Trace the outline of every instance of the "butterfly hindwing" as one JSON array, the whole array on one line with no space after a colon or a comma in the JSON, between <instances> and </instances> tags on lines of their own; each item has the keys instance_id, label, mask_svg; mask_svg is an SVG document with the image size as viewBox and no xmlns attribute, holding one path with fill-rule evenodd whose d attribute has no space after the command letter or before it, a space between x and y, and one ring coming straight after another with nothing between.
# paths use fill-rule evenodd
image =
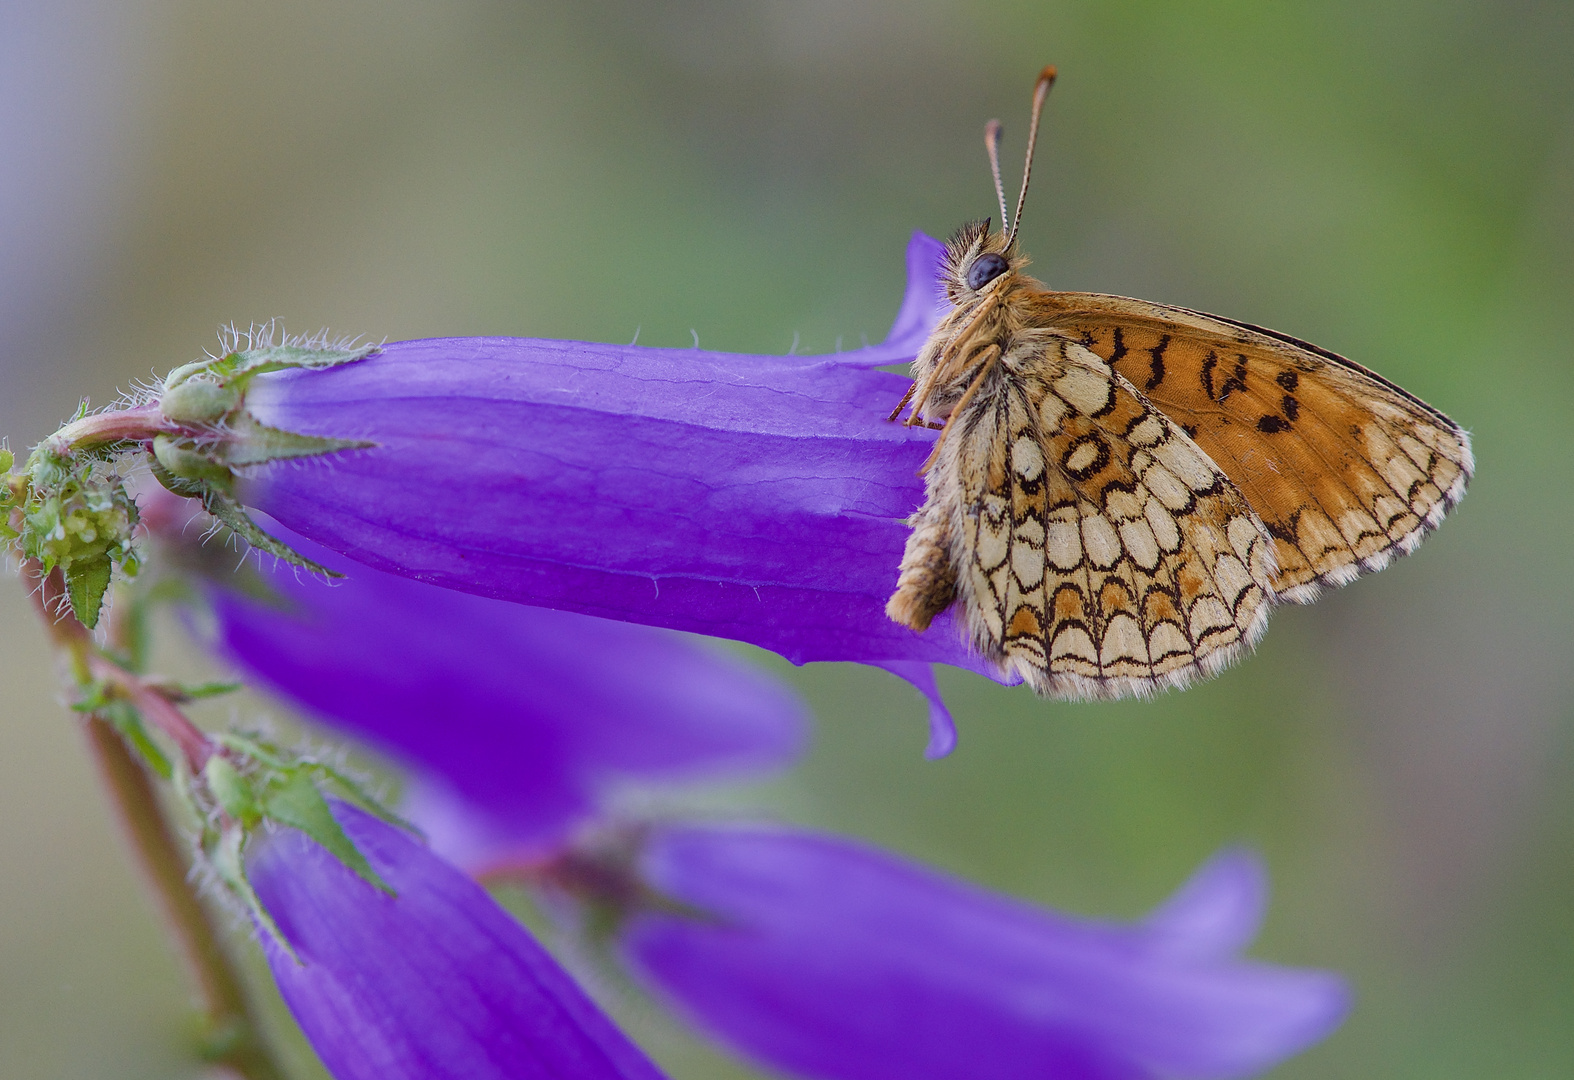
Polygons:
<instances>
[{"instance_id":1,"label":"butterfly hindwing","mask_svg":"<svg viewBox=\"0 0 1574 1080\"><path fill-rule=\"evenodd\" d=\"M1279 598L1300 602L1314 599L1321 585L1341 585L1413 549L1462 496L1473 467L1468 435L1443 414L1356 364L1308 344L1260 328L1187 310L1102 294L1043 293L1040 314L1048 324L1081 340L1178 424L1232 480L1274 536L1278 570L1273 586Z\"/></svg>"},{"instance_id":2,"label":"butterfly hindwing","mask_svg":"<svg viewBox=\"0 0 1574 1080\"><path fill-rule=\"evenodd\" d=\"M1042 693L1075 697L1113 697L1148 693L1216 671L1253 643L1266 624L1273 570L1271 541L1239 491L1169 419L1146 403L1124 378L1078 343L1050 333L1024 336L983 391L949 422L953 428L930 477L930 506L951 507L950 535L957 590L975 645L987 656L1019 674Z\"/></svg>"}]
</instances>

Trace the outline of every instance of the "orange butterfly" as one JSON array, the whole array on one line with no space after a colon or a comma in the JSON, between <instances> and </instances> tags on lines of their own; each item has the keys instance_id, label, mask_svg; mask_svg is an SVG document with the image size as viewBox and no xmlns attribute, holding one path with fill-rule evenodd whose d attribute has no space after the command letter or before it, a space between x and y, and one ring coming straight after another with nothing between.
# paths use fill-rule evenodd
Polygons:
<instances>
[{"instance_id":1,"label":"orange butterfly","mask_svg":"<svg viewBox=\"0 0 1574 1080\"><path fill-rule=\"evenodd\" d=\"M1311 602L1324 585L1340 586L1411 551L1461 498L1474 468L1468 435L1442 413L1362 366L1287 335L1217 316L1110 295L1051 291L1022 272L1028 261L1015 246L1041 110L1056 71L1050 66L1036 83L1022 188L1010 229L992 232L988 220L964 225L948 244L944 278L951 307L912 365L914 382L890 418L912 402L907 424L946 422L925 467L926 501L915 515L888 616L919 631L957 601L977 651L1048 696L1078 698L1144 696L1217 672L1256 644L1275 602ZM991 121L985 135L1004 223L1007 219L998 161L999 123Z\"/></svg>"}]
</instances>

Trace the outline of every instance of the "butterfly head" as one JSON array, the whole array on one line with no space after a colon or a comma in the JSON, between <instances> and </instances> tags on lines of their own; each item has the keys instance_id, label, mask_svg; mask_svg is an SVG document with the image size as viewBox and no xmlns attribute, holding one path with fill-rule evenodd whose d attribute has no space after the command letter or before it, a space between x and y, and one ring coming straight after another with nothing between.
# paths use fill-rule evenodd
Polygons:
<instances>
[{"instance_id":1,"label":"butterfly head","mask_svg":"<svg viewBox=\"0 0 1574 1080\"><path fill-rule=\"evenodd\" d=\"M953 305L966 306L1005 284L1013 274L1028 265L1028 259L1019 252L1014 242L1003 232L991 230L991 220L984 219L963 225L947 243L944 276L948 298Z\"/></svg>"}]
</instances>

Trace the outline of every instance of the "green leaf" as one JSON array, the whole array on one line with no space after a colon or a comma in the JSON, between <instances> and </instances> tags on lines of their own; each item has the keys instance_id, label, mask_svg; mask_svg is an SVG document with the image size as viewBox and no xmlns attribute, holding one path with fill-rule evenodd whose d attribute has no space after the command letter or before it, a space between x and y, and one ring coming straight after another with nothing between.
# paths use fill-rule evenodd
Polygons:
<instances>
[{"instance_id":1,"label":"green leaf","mask_svg":"<svg viewBox=\"0 0 1574 1080\"><path fill-rule=\"evenodd\" d=\"M109 684L102 679L77 686L81 695L71 705L72 710L81 713L93 713L107 708L114 700L109 692Z\"/></svg>"},{"instance_id":2,"label":"green leaf","mask_svg":"<svg viewBox=\"0 0 1574 1080\"><path fill-rule=\"evenodd\" d=\"M177 684L174 689L174 694L184 701L193 701L216 697L239 691L244 687L244 683L237 681L221 682L214 681L198 684Z\"/></svg>"},{"instance_id":3,"label":"green leaf","mask_svg":"<svg viewBox=\"0 0 1574 1080\"><path fill-rule=\"evenodd\" d=\"M147 729L139 712L127 700L111 701L98 712L111 724L142 758L153 771L165 780L171 780L174 774L172 763L153 739Z\"/></svg>"},{"instance_id":4,"label":"green leaf","mask_svg":"<svg viewBox=\"0 0 1574 1080\"><path fill-rule=\"evenodd\" d=\"M151 678L144 681L163 697L175 704L184 704L194 701L220 696L243 689L244 684L238 681L218 682L210 682L198 684L189 684L169 679Z\"/></svg>"},{"instance_id":5,"label":"green leaf","mask_svg":"<svg viewBox=\"0 0 1574 1080\"><path fill-rule=\"evenodd\" d=\"M74 560L65 570L68 597L74 614L85 627L91 629L96 626L101 612L102 600L110 585L112 574L112 564L108 556L90 560Z\"/></svg>"},{"instance_id":6,"label":"green leaf","mask_svg":"<svg viewBox=\"0 0 1574 1080\"><path fill-rule=\"evenodd\" d=\"M297 771L290 774L265 794L263 804L265 815L277 822L300 829L363 879L389 895L395 895L394 891L376 872L335 820L326 800L310 777L303 772Z\"/></svg>"}]
</instances>

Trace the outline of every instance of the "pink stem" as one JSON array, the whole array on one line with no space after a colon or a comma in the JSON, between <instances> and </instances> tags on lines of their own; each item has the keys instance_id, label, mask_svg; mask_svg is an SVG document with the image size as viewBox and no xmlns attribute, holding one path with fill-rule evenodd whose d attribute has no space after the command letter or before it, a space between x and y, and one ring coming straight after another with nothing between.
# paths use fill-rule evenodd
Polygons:
<instances>
[{"instance_id":1,"label":"pink stem","mask_svg":"<svg viewBox=\"0 0 1574 1080\"><path fill-rule=\"evenodd\" d=\"M156 402L142 406L90 415L67 424L50 437L51 442L59 442L64 448L81 449L121 441L147 441L161 433L181 430L163 417Z\"/></svg>"},{"instance_id":2,"label":"pink stem","mask_svg":"<svg viewBox=\"0 0 1574 1080\"><path fill-rule=\"evenodd\" d=\"M154 687L102 656L93 653L88 659L89 670L94 677L114 686L123 692L145 718L180 747L194 773L200 772L214 752L214 744L179 709Z\"/></svg>"}]
</instances>

